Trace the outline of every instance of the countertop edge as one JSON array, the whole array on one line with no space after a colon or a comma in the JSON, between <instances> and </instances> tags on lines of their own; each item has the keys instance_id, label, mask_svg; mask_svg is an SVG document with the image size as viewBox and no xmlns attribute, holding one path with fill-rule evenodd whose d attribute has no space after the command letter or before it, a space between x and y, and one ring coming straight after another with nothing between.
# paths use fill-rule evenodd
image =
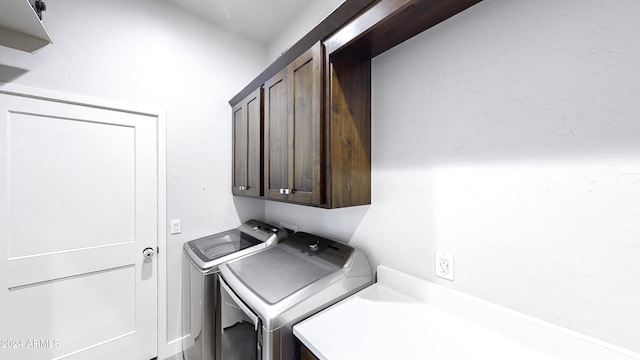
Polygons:
<instances>
[{"instance_id":1,"label":"countertop edge","mask_svg":"<svg viewBox=\"0 0 640 360\"><path fill-rule=\"evenodd\" d=\"M518 312L502 306L471 296L449 288L382 265L377 267L377 283L313 316L300 323L301 328L307 327L307 333L299 330L297 324L293 329L294 335L321 360L330 360L314 343L314 339L305 337L309 334L309 324L313 324L315 318L325 316L333 310L339 314L341 310L337 308L350 301L360 301L364 298L375 300L376 294L395 293L394 298L403 299L407 302L428 305L461 319L530 348L558 359L571 360L575 359L588 360L640 360L640 354L618 346ZM357 323L368 321L359 317L369 317L361 314L355 319L340 319L348 323Z\"/></svg>"},{"instance_id":2,"label":"countertop edge","mask_svg":"<svg viewBox=\"0 0 640 360\"><path fill-rule=\"evenodd\" d=\"M562 359L604 360L640 360L640 353L635 352L615 345L516 311L417 277L380 264L377 269L377 283L458 316L531 347Z\"/></svg>"}]
</instances>

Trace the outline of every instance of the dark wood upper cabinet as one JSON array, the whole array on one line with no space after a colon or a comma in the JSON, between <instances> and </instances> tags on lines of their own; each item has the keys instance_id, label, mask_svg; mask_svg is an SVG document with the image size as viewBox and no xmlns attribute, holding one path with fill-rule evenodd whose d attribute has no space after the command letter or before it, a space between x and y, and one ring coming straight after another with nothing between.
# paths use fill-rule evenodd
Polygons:
<instances>
[{"instance_id":1,"label":"dark wood upper cabinet","mask_svg":"<svg viewBox=\"0 0 640 360\"><path fill-rule=\"evenodd\" d=\"M268 199L332 208L371 204L371 59L379 54L470 7L481 0L346 0L343 4L287 51L231 100L234 122L234 194L240 194L258 196L262 194ZM264 135L256 141L247 119L255 119L264 113ZM259 99L261 95L247 95L262 84L264 89L264 105L249 99ZM255 193L253 178L256 173L263 173L261 189ZM255 162L257 151L251 144L264 148L263 156L258 156L263 167L256 167Z\"/></svg>"},{"instance_id":2,"label":"dark wood upper cabinet","mask_svg":"<svg viewBox=\"0 0 640 360\"><path fill-rule=\"evenodd\" d=\"M330 56L326 55L322 43L318 43L264 83L265 129L265 198L270 199L331 208L370 204L371 189L370 184L371 167L370 92L371 88L370 73L370 58L358 52L344 50Z\"/></svg>"},{"instance_id":3,"label":"dark wood upper cabinet","mask_svg":"<svg viewBox=\"0 0 640 360\"><path fill-rule=\"evenodd\" d=\"M263 165L262 161L263 147L263 121L262 90L260 87L233 107L232 111L233 129L233 155L232 190L233 194L260 197L263 193L262 179L263 173Z\"/></svg>"},{"instance_id":4,"label":"dark wood upper cabinet","mask_svg":"<svg viewBox=\"0 0 640 360\"><path fill-rule=\"evenodd\" d=\"M269 199L282 200L305 204L322 205L324 200L323 192L324 188L322 161L323 148L322 137L323 89L322 45L317 43L280 72L266 82L264 86L265 92L265 197Z\"/></svg>"}]
</instances>

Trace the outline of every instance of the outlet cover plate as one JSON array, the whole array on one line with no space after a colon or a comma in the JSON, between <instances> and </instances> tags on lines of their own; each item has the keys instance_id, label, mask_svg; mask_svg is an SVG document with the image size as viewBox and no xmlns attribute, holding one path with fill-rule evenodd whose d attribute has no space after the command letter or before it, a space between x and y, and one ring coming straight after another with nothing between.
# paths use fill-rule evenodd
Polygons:
<instances>
[{"instance_id":1,"label":"outlet cover plate","mask_svg":"<svg viewBox=\"0 0 640 360\"><path fill-rule=\"evenodd\" d=\"M454 258L453 254L440 251L435 251L435 275L438 277L453 281L454 279Z\"/></svg>"}]
</instances>

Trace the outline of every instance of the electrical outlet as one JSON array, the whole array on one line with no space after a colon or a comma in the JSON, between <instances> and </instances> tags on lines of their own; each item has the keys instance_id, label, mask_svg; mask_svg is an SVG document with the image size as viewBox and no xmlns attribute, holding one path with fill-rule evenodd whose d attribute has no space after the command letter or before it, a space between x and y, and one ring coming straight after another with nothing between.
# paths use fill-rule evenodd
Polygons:
<instances>
[{"instance_id":1,"label":"electrical outlet","mask_svg":"<svg viewBox=\"0 0 640 360\"><path fill-rule=\"evenodd\" d=\"M170 229L170 234L172 235L181 233L181 220L179 219L173 219L175 220L171 220Z\"/></svg>"},{"instance_id":2,"label":"electrical outlet","mask_svg":"<svg viewBox=\"0 0 640 360\"><path fill-rule=\"evenodd\" d=\"M435 276L454 281L454 258L453 254L439 251L435 251Z\"/></svg>"}]
</instances>

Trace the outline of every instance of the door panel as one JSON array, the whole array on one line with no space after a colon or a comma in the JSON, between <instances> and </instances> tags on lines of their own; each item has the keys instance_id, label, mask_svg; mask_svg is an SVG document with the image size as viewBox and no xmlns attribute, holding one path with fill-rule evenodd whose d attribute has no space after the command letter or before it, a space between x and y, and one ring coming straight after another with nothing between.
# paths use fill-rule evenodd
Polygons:
<instances>
[{"instance_id":1,"label":"door panel","mask_svg":"<svg viewBox=\"0 0 640 360\"><path fill-rule=\"evenodd\" d=\"M135 128L31 114L13 113L10 117L8 136L10 140L8 151L10 158L8 175L10 187L9 198L9 258L39 255L88 247L102 246L134 241L134 203L133 199L135 183ZM44 241L55 228L59 241L54 242ZM84 213L84 222L78 223L75 214L80 210ZM103 148L111 149L107 159L102 154ZM101 142L101 147L92 146L94 142ZM105 206L94 206L90 204L102 204Z\"/></svg>"},{"instance_id":2,"label":"door panel","mask_svg":"<svg viewBox=\"0 0 640 360\"><path fill-rule=\"evenodd\" d=\"M13 325L0 327L0 339L14 339L24 342L20 347L0 350L0 358L24 359L43 358L111 359L151 359L157 355L157 260L143 262L142 251L145 247L157 248L157 125L155 117L118 111L10 95L0 95L0 307L11 311L0 311L0 323ZM27 342L40 341L37 347Z\"/></svg>"},{"instance_id":3,"label":"door panel","mask_svg":"<svg viewBox=\"0 0 640 360\"><path fill-rule=\"evenodd\" d=\"M88 273L10 288L10 299L9 305L11 309L29 309L29 315L25 320L23 311L12 311L7 314L7 324L16 324L12 331L14 337L21 333L21 339L50 339L59 342L58 346L73 349L81 349L121 335L135 333L135 266L127 266L92 273ZM78 304L78 299L83 299L83 304ZM79 337L78 329L84 329ZM50 337L54 332L56 337Z\"/></svg>"}]
</instances>

